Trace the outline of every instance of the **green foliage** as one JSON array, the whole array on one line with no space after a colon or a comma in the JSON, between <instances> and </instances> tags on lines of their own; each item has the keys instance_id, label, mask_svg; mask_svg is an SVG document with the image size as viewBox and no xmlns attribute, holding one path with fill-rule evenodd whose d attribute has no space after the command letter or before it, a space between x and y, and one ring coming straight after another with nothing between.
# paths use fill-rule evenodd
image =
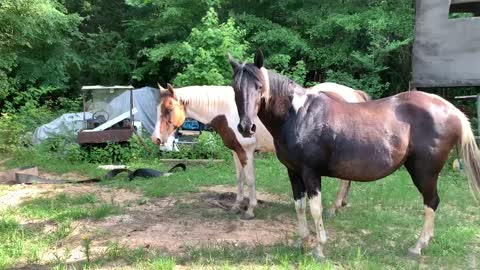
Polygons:
<instances>
[{"instance_id":1,"label":"green foliage","mask_svg":"<svg viewBox=\"0 0 480 270\"><path fill-rule=\"evenodd\" d=\"M227 22L221 24L214 9L210 8L205 17L203 18L200 26L192 29L192 31L185 41L177 49L171 58L178 63L186 65L177 75L174 81L177 86L198 85L230 85L231 75L230 67L226 58L227 52L238 58L243 59L248 48L248 44L244 40L245 31L239 29L235 27L234 19L230 18Z\"/></svg>"},{"instance_id":2,"label":"green foliage","mask_svg":"<svg viewBox=\"0 0 480 270\"><path fill-rule=\"evenodd\" d=\"M301 85L304 85L305 83L306 74L307 72L305 62L302 60L300 60L296 62L296 65L291 68L289 68L283 72L288 76L292 79Z\"/></svg>"},{"instance_id":3,"label":"green foliage","mask_svg":"<svg viewBox=\"0 0 480 270\"><path fill-rule=\"evenodd\" d=\"M113 85L129 81L129 75L134 66L134 61L133 61L129 50L130 44L116 32L101 32L99 33L88 33L79 46L81 47L83 52L82 65L82 71L81 78L90 82L89 84Z\"/></svg>"},{"instance_id":4,"label":"green foliage","mask_svg":"<svg viewBox=\"0 0 480 270\"><path fill-rule=\"evenodd\" d=\"M54 119L57 115L51 112L48 108L44 107L36 108L34 104L28 102L26 105L21 107L16 113L3 113L0 119L0 153L7 153L22 149L27 146L31 145L31 137L36 127L49 122Z\"/></svg>"},{"instance_id":5,"label":"green foliage","mask_svg":"<svg viewBox=\"0 0 480 270\"><path fill-rule=\"evenodd\" d=\"M253 3L245 0L230 4L237 14L236 18L247 32L247 39L253 46L263 48L267 58L267 66L282 72L295 65L297 61L304 60L307 71L314 71L328 81L337 80L340 72L343 78L348 77L346 81L362 86L362 89L376 97L407 89L410 76L410 45L413 38L413 11L410 1L364 1L348 0L341 3L332 0L319 2L305 1L278 1L270 3L262 2ZM398 20L390 20L396 14L402 14ZM354 83L359 79L362 83Z\"/></svg>"},{"instance_id":6,"label":"green foliage","mask_svg":"<svg viewBox=\"0 0 480 270\"><path fill-rule=\"evenodd\" d=\"M22 124L17 123L14 116L6 113L2 115L0 123L0 153L9 153L17 149L17 148L20 143L20 137L25 128Z\"/></svg>"},{"instance_id":7,"label":"green foliage","mask_svg":"<svg viewBox=\"0 0 480 270\"><path fill-rule=\"evenodd\" d=\"M201 18L205 15L210 5L217 4L216 1L203 0L199 1L183 0L130 0L126 1L137 16L126 22L126 34L137 44L135 55L138 59L138 63L132 74L132 78L141 83L148 83L155 86L157 82L165 84L167 82L172 82L174 77L180 71L181 66L171 60L172 55L178 47L186 38L194 27L199 23Z\"/></svg>"},{"instance_id":8,"label":"green foliage","mask_svg":"<svg viewBox=\"0 0 480 270\"><path fill-rule=\"evenodd\" d=\"M231 158L231 154L229 149L225 147L221 138L217 133L207 132L203 131L200 135L195 141L194 145L179 145L180 151L176 152L162 152L162 158L192 159L227 159L227 160Z\"/></svg>"},{"instance_id":9,"label":"green foliage","mask_svg":"<svg viewBox=\"0 0 480 270\"><path fill-rule=\"evenodd\" d=\"M58 151L58 148L53 150L60 154L65 155L70 162L85 162L97 164L125 164L143 159L147 159L147 157L151 157L148 151L146 153L144 146L138 142L136 138L131 138L128 143L123 144L113 143L107 143L106 145L98 146L79 146L78 144L72 143L64 144L62 151Z\"/></svg>"},{"instance_id":10,"label":"green foliage","mask_svg":"<svg viewBox=\"0 0 480 270\"><path fill-rule=\"evenodd\" d=\"M56 89L64 89L68 87L69 74L68 69L78 63L79 59L72 47L72 43L79 35L78 26L81 20L77 14L68 14L63 6L54 0L5 0L0 2L0 56L0 84L2 88L0 92L0 104L6 104L9 109L18 107L24 104L25 100L32 101L38 101L38 97L50 93Z\"/></svg>"}]
</instances>

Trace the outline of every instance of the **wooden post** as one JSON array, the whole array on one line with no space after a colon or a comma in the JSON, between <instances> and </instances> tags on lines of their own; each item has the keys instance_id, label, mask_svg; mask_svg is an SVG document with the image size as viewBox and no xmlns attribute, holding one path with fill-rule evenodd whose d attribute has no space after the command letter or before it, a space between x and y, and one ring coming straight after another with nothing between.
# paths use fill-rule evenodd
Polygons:
<instances>
[{"instance_id":1,"label":"wooden post","mask_svg":"<svg viewBox=\"0 0 480 270\"><path fill-rule=\"evenodd\" d=\"M477 94L477 98L476 102L477 108L477 135L480 136L480 94Z\"/></svg>"}]
</instances>

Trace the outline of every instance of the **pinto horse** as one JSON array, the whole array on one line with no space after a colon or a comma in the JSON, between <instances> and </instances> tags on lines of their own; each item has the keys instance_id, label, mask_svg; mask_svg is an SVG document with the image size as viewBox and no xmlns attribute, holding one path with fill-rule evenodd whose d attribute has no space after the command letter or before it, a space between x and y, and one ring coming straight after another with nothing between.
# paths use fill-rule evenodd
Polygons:
<instances>
[{"instance_id":1,"label":"pinto horse","mask_svg":"<svg viewBox=\"0 0 480 270\"><path fill-rule=\"evenodd\" d=\"M240 213L240 204L244 196L243 189L245 181L249 187L249 205L247 211L242 213L241 219L254 219L254 209L257 205L255 185L254 156L255 151L274 152L273 139L262 123L255 116L256 133L254 137L244 138L237 130L236 125L239 119L235 102L233 88L226 86L193 86L175 89L170 84L166 90L160 86L160 100L157 107L157 119L155 128L151 138L154 143L159 144L165 143L168 138L182 125L186 117L192 118L203 123L208 123L221 137L226 147L232 150L235 162L238 187L236 200L232 208L233 212ZM349 102L363 102L370 98L362 91L354 90L346 86L330 83L323 83L308 90L312 92L328 91L339 98ZM342 180L334 204L328 214L332 214L345 205L350 182Z\"/></svg>"},{"instance_id":2,"label":"pinto horse","mask_svg":"<svg viewBox=\"0 0 480 270\"><path fill-rule=\"evenodd\" d=\"M310 209L315 225L317 237L317 243L312 253L317 259L324 258L323 247L327 239L322 218L321 187L321 176L327 176L363 182L378 180L396 171L403 164L409 173L415 185L423 197L424 207L424 225L417 243L409 250L412 254L420 255L422 249L426 247L433 235L435 211L440 203L437 188L438 176L452 148L459 143L461 147L467 175L475 196L480 194L480 175L479 152L467 117L450 103L438 96L418 91L406 92L390 97L362 103L347 103L325 92L310 93L290 79L263 68L263 55L260 51L256 54L254 63L239 63L229 55L229 61L233 69L233 84L239 117L238 131L245 137L251 137L256 133L251 120L258 116L273 137L278 159L287 167L292 187L299 224L299 235L304 241L308 238L309 232L305 215L306 202L305 195L308 196Z\"/></svg>"}]
</instances>

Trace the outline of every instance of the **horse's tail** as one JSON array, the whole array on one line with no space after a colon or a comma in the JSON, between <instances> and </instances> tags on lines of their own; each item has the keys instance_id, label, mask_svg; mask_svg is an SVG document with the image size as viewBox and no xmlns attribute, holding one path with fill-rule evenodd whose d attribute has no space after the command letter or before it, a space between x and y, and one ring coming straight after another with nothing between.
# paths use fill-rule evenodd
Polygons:
<instances>
[{"instance_id":1,"label":"horse's tail","mask_svg":"<svg viewBox=\"0 0 480 270\"><path fill-rule=\"evenodd\" d=\"M366 102L371 100L371 97L365 92L361 90L355 90L355 93L361 97L362 100Z\"/></svg>"},{"instance_id":2,"label":"horse's tail","mask_svg":"<svg viewBox=\"0 0 480 270\"><path fill-rule=\"evenodd\" d=\"M461 140L462 158L463 158L465 170L473 193L475 198L480 198L480 153L472 130L468 119L463 113L459 111L459 116L461 123L461 133L462 131Z\"/></svg>"}]
</instances>

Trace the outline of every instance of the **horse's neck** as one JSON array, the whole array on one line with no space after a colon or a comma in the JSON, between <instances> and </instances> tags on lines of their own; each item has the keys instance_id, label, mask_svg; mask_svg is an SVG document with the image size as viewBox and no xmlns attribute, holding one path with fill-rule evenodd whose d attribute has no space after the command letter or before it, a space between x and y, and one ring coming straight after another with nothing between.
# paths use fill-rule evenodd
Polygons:
<instances>
[{"instance_id":1,"label":"horse's neck","mask_svg":"<svg viewBox=\"0 0 480 270\"><path fill-rule=\"evenodd\" d=\"M177 96L185 103L186 117L191 118L206 124L211 122L216 117L221 114L227 115L231 113L232 108L231 103L234 104L233 89L227 87L217 86L193 86L189 87L181 88L177 90ZM236 111L236 107L232 109Z\"/></svg>"},{"instance_id":2,"label":"horse's neck","mask_svg":"<svg viewBox=\"0 0 480 270\"><path fill-rule=\"evenodd\" d=\"M291 105L291 98L285 96L281 97L270 97L270 100L268 104L262 103L262 104L257 115L264 125L274 138L280 133L281 128L288 118Z\"/></svg>"},{"instance_id":3,"label":"horse's neck","mask_svg":"<svg viewBox=\"0 0 480 270\"><path fill-rule=\"evenodd\" d=\"M232 111L236 113L236 106L229 106L228 103L222 104L218 104L207 106L205 106L194 103L186 105L186 117L194 119L202 123L208 124L216 117L219 115L225 115L228 119Z\"/></svg>"}]
</instances>

